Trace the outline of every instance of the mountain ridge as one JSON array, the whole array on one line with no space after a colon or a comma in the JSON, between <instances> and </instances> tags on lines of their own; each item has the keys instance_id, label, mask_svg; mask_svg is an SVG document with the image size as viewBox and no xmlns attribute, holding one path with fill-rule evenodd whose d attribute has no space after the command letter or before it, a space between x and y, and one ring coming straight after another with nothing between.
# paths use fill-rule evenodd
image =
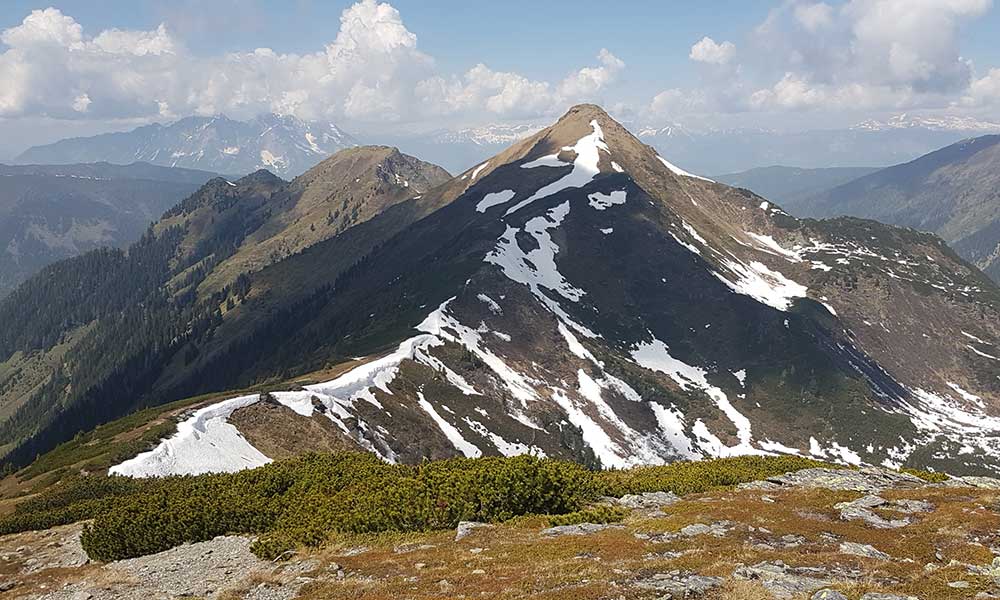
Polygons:
<instances>
[{"instance_id":1,"label":"mountain ridge","mask_svg":"<svg viewBox=\"0 0 1000 600\"><path fill-rule=\"evenodd\" d=\"M951 244L965 257L996 280L1000 279L1000 195L996 191L999 181L996 175L996 165L1000 163L1000 135L987 135L962 141L927 154L912 161L887 168L790 205L789 209L804 216L821 217L848 214L935 232Z\"/></svg>"},{"instance_id":2,"label":"mountain ridge","mask_svg":"<svg viewBox=\"0 0 1000 600\"><path fill-rule=\"evenodd\" d=\"M138 239L149 225L172 206L216 175L210 172L160 167L141 162L122 166L105 163L62 165L0 165L3 186L0 192L0 297L8 294L18 285L48 264L103 246L124 247Z\"/></svg>"},{"instance_id":3,"label":"mountain ridge","mask_svg":"<svg viewBox=\"0 0 1000 600\"><path fill-rule=\"evenodd\" d=\"M332 123L306 122L290 115L264 114L247 121L237 121L222 115L207 117L189 116L167 124L153 123L128 131L65 139L50 144L28 148L14 160L19 163L62 163L103 161L119 164L144 161L164 166L198 168L219 173L234 174L250 173L260 168L267 168L285 177L301 174L327 156L343 148L358 145L357 141Z\"/></svg>"},{"instance_id":4,"label":"mountain ridge","mask_svg":"<svg viewBox=\"0 0 1000 600\"><path fill-rule=\"evenodd\" d=\"M580 105L553 124L453 178L388 206L376 215L253 272L243 273L208 296L194 292L233 253L231 241L184 243L197 222L229 233L255 230L260 207L280 207L289 184L277 180L216 182L192 206L206 217L162 228L163 244L184 251L163 264L171 284L152 287L186 308L136 316L169 322L164 350L143 358L127 377L108 378L51 421L49 442L87 415L114 407L121 414L137 407L108 399L139 395L149 405L212 391L265 386L266 390L201 404L189 424L114 471L137 476L243 468L268 459L254 444L292 454L318 443L362 449L401 463L461 455L537 453L611 468L735 454L789 453L844 462L946 468L953 472L990 472L1000 439L998 366L1000 290L932 235L856 219L798 220L754 193L723 185L677 168L594 105ZM285 429L325 431L329 438L287 440L293 447L274 449ZM78 362L90 357L99 335L80 344ZM39 448L37 435L22 442L17 455ZM213 433L188 437L190 429Z\"/></svg>"},{"instance_id":5,"label":"mountain ridge","mask_svg":"<svg viewBox=\"0 0 1000 600\"><path fill-rule=\"evenodd\" d=\"M919 326L950 302L963 309L940 325L950 331L975 322L979 340L996 339L997 333L973 314L981 309L996 314L997 290L933 236L863 221L799 222L756 195L683 173L592 105L573 108L558 122L444 185L458 196L394 236L297 306L288 306L273 328L281 333L272 347L255 341L206 363L205 370L274 371L294 363L302 373L321 368L329 358L374 354L332 381L319 380L296 390L270 392L287 419L332 419L346 442L401 462L459 454L537 452L613 467L683 458L766 452L788 452L852 462L943 464L974 470L990 468L974 456L996 444L992 428L971 437L960 420L981 409L928 371L946 364L957 389L980 392L982 402L995 402L989 376L997 368L950 336L927 343ZM880 288L911 308L892 330L864 320L886 309L868 287ZM255 394L224 401L203 418L240 421L260 400ZM252 279L243 312L261 297L254 285L292 267L280 261ZM301 259L318 265L338 252L336 237L312 248ZM971 456L933 455L917 448L945 448L957 438L975 446ZM145 474L150 461L173 471L153 453L122 465L122 473ZM914 342L928 345L927 357L918 362L895 349ZM966 360L987 368L982 377L969 370ZM170 452L173 457L189 442L178 439ZM939 295L934 285L957 291Z\"/></svg>"}]
</instances>

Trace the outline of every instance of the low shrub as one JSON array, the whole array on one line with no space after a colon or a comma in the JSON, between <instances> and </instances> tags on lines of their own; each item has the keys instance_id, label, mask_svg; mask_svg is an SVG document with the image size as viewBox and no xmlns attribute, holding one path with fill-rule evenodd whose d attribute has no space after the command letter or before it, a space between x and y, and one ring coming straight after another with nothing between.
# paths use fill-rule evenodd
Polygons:
<instances>
[{"instance_id":1,"label":"low shrub","mask_svg":"<svg viewBox=\"0 0 1000 600\"><path fill-rule=\"evenodd\" d=\"M124 496L97 512L94 523L83 530L82 544L90 557L100 560L114 560L161 551L185 542L202 541L226 533L261 534L253 549L262 557L273 558L297 546L321 546L333 532L367 533L389 531L418 531L456 527L461 520L502 521L518 515L560 513L578 510L597 497L592 474L574 463L524 456L511 458L453 459L413 466L385 464L370 454L347 453L328 455L310 455L233 474L167 478L153 484L146 494Z\"/></svg>"},{"instance_id":2,"label":"low shrub","mask_svg":"<svg viewBox=\"0 0 1000 600\"><path fill-rule=\"evenodd\" d=\"M698 461L684 461L661 466L639 467L623 470L602 471L596 475L599 492L603 495L619 497L628 494L638 494L646 492L669 491L679 495L702 492L768 478L792 471L813 467L836 467L826 463L794 456L742 456L729 458Z\"/></svg>"},{"instance_id":3,"label":"low shrub","mask_svg":"<svg viewBox=\"0 0 1000 600\"><path fill-rule=\"evenodd\" d=\"M549 524L553 526L574 525L584 523L601 523L599 524L619 522L625 519L631 511L627 508L608 505L606 504L600 504L582 510L560 515L554 515L549 517Z\"/></svg>"},{"instance_id":4,"label":"low shrub","mask_svg":"<svg viewBox=\"0 0 1000 600\"><path fill-rule=\"evenodd\" d=\"M364 533L420 531L456 527L461 520L495 522L530 514L551 515L553 524L619 521L626 513L614 507L591 505L599 496L669 490L679 494L704 491L771 476L823 463L792 457L743 457L594 473L573 462L524 456L432 461L417 465L390 465L367 453L349 453L311 454L236 473L144 479L92 476L71 478L18 505L13 514L0 518L0 533L10 533L93 519L81 536L84 549L95 560L115 560L153 553L187 542L203 541L222 534L243 534L259 536L252 549L259 557L273 559L299 546L320 546L334 533Z\"/></svg>"},{"instance_id":5,"label":"low shrub","mask_svg":"<svg viewBox=\"0 0 1000 600\"><path fill-rule=\"evenodd\" d=\"M938 483L943 482L949 479L948 475L944 473L934 472L910 468L902 468L900 471L917 477L925 481L932 483Z\"/></svg>"}]
</instances>

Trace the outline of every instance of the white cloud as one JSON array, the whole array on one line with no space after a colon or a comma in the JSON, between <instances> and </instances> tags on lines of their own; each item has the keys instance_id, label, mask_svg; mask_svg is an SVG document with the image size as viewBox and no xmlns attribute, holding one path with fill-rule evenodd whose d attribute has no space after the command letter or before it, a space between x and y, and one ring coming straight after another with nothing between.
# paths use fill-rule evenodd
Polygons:
<instances>
[{"instance_id":1,"label":"white cloud","mask_svg":"<svg viewBox=\"0 0 1000 600\"><path fill-rule=\"evenodd\" d=\"M586 98L599 92L615 79L624 68L626 64L606 49L601 48L597 58L601 65L597 67L586 67L567 77L560 85L559 94L565 98L575 99Z\"/></svg>"},{"instance_id":2,"label":"white cloud","mask_svg":"<svg viewBox=\"0 0 1000 600\"><path fill-rule=\"evenodd\" d=\"M0 53L0 117L45 116L60 118L169 118L180 115L225 113L238 118L268 111L295 114L300 117L377 121L415 119L430 115L487 114L505 117L545 114L564 108L564 103L593 97L615 80L625 64L605 48L600 51L597 65L580 69L559 82L535 81L513 72L498 72L479 64L460 77L438 73L433 59L418 48L417 36L406 27L399 12L389 4L375 0L361 0L343 11L335 39L317 52L306 54L282 54L268 48L208 57L193 56L164 25L148 31L109 29L89 38L76 20L54 8L32 11L21 24L0 33L0 39L8 48Z\"/></svg>"},{"instance_id":3,"label":"white cloud","mask_svg":"<svg viewBox=\"0 0 1000 600\"><path fill-rule=\"evenodd\" d=\"M1000 105L1000 68L993 68L982 77L974 80L971 84L965 96L962 98L961 103L969 106Z\"/></svg>"},{"instance_id":4,"label":"white cloud","mask_svg":"<svg viewBox=\"0 0 1000 600\"><path fill-rule=\"evenodd\" d=\"M989 75L976 79L973 65L960 54L961 27L989 11L993 0L848 0L839 4L810 0L788 0L770 12L741 47L738 66L724 77L704 78L700 95L712 99L711 109L730 111L840 110L838 111L940 109L957 104L981 104L993 95L993 79ZM735 45L728 50L707 36L691 48L690 59L716 64L736 63ZM667 97L651 102L650 110L666 101Z\"/></svg>"},{"instance_id":5,"label":"white cloud","mask_svg":"<svg viewBox=\"0 0 1000 600\"><path fill-rule=\"evenodd\" d=\"M834 22L834 13L833 9L830 5L823 2L813 4L799 4L795 6L794 11L795 17L802 26L810 32L814 32L820 29L832 26Z\"/></svg>"},{"instance_id":6,"label":"white cloud","mask_svg":"<svg viewBox=\"0 0 1000 600\"><path fill-rule=\"evenodd\" d=\"M77 49L81 48L83 39L82 28L73 18L63 15L57 8L48 8L43 10L34 10L23 20L22 24L4 31L0 36L0 41L13 48L26 48L49 45Z\"/></svg>"},{"instance_id":7,"label":"white cloud","mask_svg":"<svg viewBox=\"0 0 1000 600\"><path fill-rule=\"evenodd\" d=\"M489 114L515 118L545 115L562 110L569 104L590 99L612 83L626 64L606 49L602 49L597 56L600 65L595 67L585 67L569 75L556 87L547 82L531 80L517 73L495 71L483 64L478 64L460 77L447 78L439 76L429 78L417 84L417 92L422 105L431 108L436 115L452 115L473 112L478 109L485 109Z\"/></svg>"},{"instance_id":8,"label":"white cloud","mask_svg":"<svg viewBox=\"0 0 1000 600\"><path fill-rule=\"evenodd\" d=\"M721 65L729 63L735 57L736 47L732 42L725 41L720 44L716 43L712 38L706 36L692 46L689 54L689 58L694 61L712 64Z\"/></svg>"},{"instance_id":9,"label":"white cloud","mask_svg":"<svg viewBox=\"0 0 1000 600\"><path fill-rule=\"evenodd\" d=\"M663 119L672 119L678 116L687 115L708 110L711 103L702 90L686 90L678 88L671 88L658 93L652 100L647 110L648 116L654 120Z\"/></svg>"},{"instance_id":10,"label":"white cloud","mask_svg":"<svg viewBox=\"0 0 1000 600\"><path fill-rule=\"evenodd\" d=\"M86 112L89 106L92 102L87 94L79 94L74 100L72 106L73 110L77 112Z\"/></svg>"}]
</instances>

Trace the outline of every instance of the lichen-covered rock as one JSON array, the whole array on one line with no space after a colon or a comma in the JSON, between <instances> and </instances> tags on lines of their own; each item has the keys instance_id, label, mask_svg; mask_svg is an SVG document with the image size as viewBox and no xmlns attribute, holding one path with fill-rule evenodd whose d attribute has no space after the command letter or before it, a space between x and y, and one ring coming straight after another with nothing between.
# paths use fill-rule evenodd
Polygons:
<instances>
[{"instance_id":1,"label":"lichen-covered rock","mask_svg":"<svg viewBox=\"0 0 1000 600\"><path fill-rule=\"evenodd\" d=\"M1000 479L991 477L973 476L954 476L939 484L948 487L970 487L986 489L996 489L1000 490Z\"/></svg>"},{"instance_id":2,"label":"lichen-covered rock","mask_svg":"<svg viewBox=\"0 0 1000 600\"><path fill-rule=\"evenodd\" d=\"M811 596L811 600L848 600L847 596L837 590L831 589L824 589L815 593Z\"/></svg>"},{"instance_id":3,"label":"lichen-covered rock","mask_svg":"<svg viewBox=\"0 0 1000 600\"><path fill-rule=\"evenodd\" d=\"M611 528L621 528L622 525L612 524L580 523L582 524L565 525L548 528L541 531L541 535L546 536L579 535L587 535Z\"/></svg>"},{"instance_id":4,"label":"lichen-covered rock","mask_svg":"<svg viewBox=\"0 0 1000 600\"><path fill-rule=\"evenodd\" d=\"M716 537L724 537L731 528L731 523L727 521L720 521L711 524L695 523L681 528L680 532L683 536L692 537L702 535L712 535Z\"/></svg>"},{"instance_id":5,"label":"lichen-covered rock","mask_svg":"<svg viewBox=\"0 0 1000 600\"><path fill-rule=\"evenodd\" d=\"M893 529L907 526L911 522L909 518L897 519L887 519L870 510L877 507L890 508L890 502L878 496L868 495L853 501L837 503L834 508L840 511L842 520L859 520L874 528L881 529Z\"/></svg>"},{"instance_id":6,"label":"lichen-covered rock","mask_svg":"<svg viewBox=\"0 0 1000 600\"><path fill-rule=\"evenodd\" d=\"M868 544L852 542L841 542L839 549L841 553L881 560L891 560L891 556L879 550Z\"/></svg>"},{"instance_id":7,"label":"lichen-covered rock","mask_svg":"<svg viewBox=\"0 0 1000 600\"><path fill-rule=\"evenodd\" d=\"M463 521L458 524L456 531L455 541L458 541L472 534L476 529L491 528L492 525L480 522Z\"/></svg>"},{"instance_id":8,"label":"lichen-covered rock","mask_svg":"<svg viewBox=\"0 0 1000 600\"><path fill-rule=\"evenodd\" d=\"M788 487L799 487L820 488L841 491L857 491L872 494L889 489L913 489L927 486L927 482L915 476L905 473L877 467L867 467L854 470L850 469L809 468L770 478L764 481L745 484L738 486L743 489L773 490Z\"/></svg>"},{"instance_id":9,"label":"lichen-covered rock","mask_svg":"<svg viewBox=\"0 0 1000 600\"><path fill-rule=\"evenodd\" d=\"M807 567L792 568L779 561L773 562L764 562L751 566L741 567L734 572L734 577L749 580L759 581L772 596L780 600L784 600L810 593L829 586L833 583L828 577L827 571L821 568Z\"/></svg>"},{"instance_id":10,"label":"lichen-covered rock","mask_svg":"<svg viewBox=\"0 0 1000 600\"><path fill-rule=\"evenodd\" d=\"M664 600L681 599L699 596L714 588L720 586L723 582L722 578L704 576L676 571L668 573L661 573L633 582L633 586L641 589L655 591L661 593Z\"/></svg>"},{"instance_id":11,"label":"lichen-covered rock","mask_svg":"<svg viewBox=\"0 0 1000 600\"><path fill-rule=\"evenodd\" d=\"M615 500L616 503L624 507L636 510L648 510L657 509L677 502L681 499L672 492L648 492L640 494L629 494Z\"/></svg>"}]
</instances>

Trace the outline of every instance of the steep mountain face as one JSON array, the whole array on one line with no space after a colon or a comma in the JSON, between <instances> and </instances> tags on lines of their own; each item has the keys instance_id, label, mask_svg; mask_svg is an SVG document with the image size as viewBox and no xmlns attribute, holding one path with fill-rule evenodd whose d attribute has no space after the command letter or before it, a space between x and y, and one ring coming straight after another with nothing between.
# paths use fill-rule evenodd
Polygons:
<instances>
[{"instance_id":1,"label":"steep mountain face","mask_svg":"<svg viewBox=\"0 0 1000 600\"><path fill-rule=\"evenodd\" d=\"M893 166L834 188L824 193L787 205L790 211L801 216L820 217L851 215L936 233L950 243L957 252L996 280L1000 280L1000 135L990 135L966 140L931 153L907 163Z\"/></svg>"},{"instance_id":2,"label":"steep mountain face","mask_svg":"<svg viewBox=\"0 0 1000 600\"><path fill-rule=\"evenodd\" d=\"M249 121L235 121L224 116L206 117L188 117L167 125L153 124L125 132L62 140L51 144L29 148L17 158L17 162L52 164L101 161L122 164L144 161L158 165L202 169L227 174L240 175L265 168L281 176L297 176L338 150L357 145L354 139L331 123L306 122L289 115L266 114Z\"/></svg>"},{"instance_id":3,"label":"steep mountain face","mask_svg":"<svg viewBox=\"0 0 1000 600\"><path fill-rule=\"evenodd\" d=\"M435 207L418 200L422 193L450 178L444 170L382 146L344 150L290 183L262 170L233 182L216 177L171 209L129 250L100 250L49 266L0 303L0 422L0 442L12 461L21 462L86 428L144 406L179 397L180 389L209 389L219 379L210 376L191 379L200 366L201 346L234 341L216 333L246 296L250 274L330 238L349 234L360 254L346 250L340 269L348 268L366 250ZM336 265L315 265L314 280L338 276ZM353 231L383 213L393 214L359 235ZM235 337L255 334L254 322L233 333ZM279 289L268 298L282 296Z\"/></svg>"},{"instance_id":4,"label":"steep mountain face","mask_svg":"<svg viewBox=\"0 0 1000 600\"><path fill-rule=\"evenodd\" d=\"M144 230L167 209L189 195L215 175L207 172L159 167L147 164L115 165L97 163L53 166L40 165L0 166L0 297L5 296L19 284L48 264L103 246L124 247L138 239Z\"/></svg>"},{"instance_id":5,"label":"steep mountain face","mask_svg":"<svg viewBox=\"0 0 1000 600\"><path fill-rule=\"evenodd\" d=\"M747 129L699 130L675 125L664 127L640 127L638 137L681 166L700 172L716 173L739 172L767 165L787 165L806 168L851 167L861 165L881 166L901 163L969 137L1000 132L1000 124L963 119L931 119L900 115L886 121L868 121L849 128L796 131L782 131Z\"/></svg>"},{"instance_id":6,"label":"steep mountain face","mask_svg":"<svg viewBox=\"0 0 1000 600\"><path fill-rule=\"evenodd\" d=\"M162 444L111 469L119 474L148 475L241 469L303 449L355 446L399 462L459 455L536 453L611 467L734 454L791 453L842 461L927 466L958 472L992 472L1000 446L1000 290L934 236L860 220L799 221L759 196L687 173L666 161L595 106L577 106L556 123L422 197L438 208L364 253L343 234L252 275L240 300L199 355L200 375L237 388L261 373L304 374L293 385L201 405ZM256 324L256 334L223 345L247 324ZM347 270L340 267L348 251L363 257ZM351 230L361 234L380 223L381 215Z\"/></svg>"},{"instance_id":7,"label":"steep mountain face","mask_svg":"<svg viewBox=\"0 0 1000 600\"><path fill-rule=\"evenodd\" d=\"M828 190L879 170L874 167L837 167L809 169L783 166L772 166L752 169L743 172L718 175L713 175L712 179L729 185L748 189L759 195L781 204L789 209L806 199L820 194Z\"/></svg>"}]
</instances>

